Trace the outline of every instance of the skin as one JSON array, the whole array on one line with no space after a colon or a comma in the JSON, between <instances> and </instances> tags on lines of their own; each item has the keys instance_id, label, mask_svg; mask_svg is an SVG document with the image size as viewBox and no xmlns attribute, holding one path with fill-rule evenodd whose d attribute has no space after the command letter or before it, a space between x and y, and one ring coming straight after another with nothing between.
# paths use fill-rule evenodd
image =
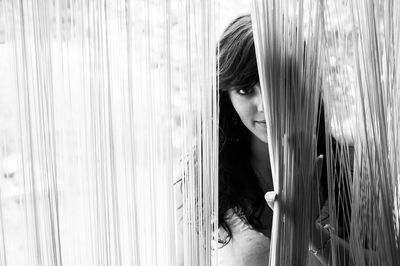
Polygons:
<instances>
[{"instance_id":1,"label":"skin","mask_svg":"<svg viewBox=\"0 0 400 266\"><path fill-rule=\"evenodd\" d=\"M262 101L261 90L258 82L255 86L245 89L233 89L228 92L233 106L243 123L251 133L251 156L250 161L260 185L264 193L273 190L273 184L270 164L264 162L269 162L267 130ZM271 237L272 219L273 214L272 209L265 208L260 218L260 220L264 228L266 228L263 232L266 236Z\"/></svg>"},{"instance_id":2,"label":"skin","mask_svg":"<svg viewBox=\"0 0 400 266\"><path fill-rule=\"evenodd\" d=\"M273 190L272 176L271 172L270 165L264 163L269 161L267 128L266 125L261 93L260 85L258 82L255 86L245 89L233 89L228 92L233 106L243 123L251 133L251 148L252 154L251 163L259 180L262 189L265 192Z\"/></svg>"},{"instance_id":3,"label":"skin","mask_svg":"<svg viewBox=\"0 0 400 266\"><path fill-rule=\"evenodd\" d=\"M259 82L255 86L245 89L234 89L229 91L229 95L232 103L241 120L251 133L264 143L267 144L267 130L264 113L262 101L261 92Z\"/></svg>"}]
</instances>

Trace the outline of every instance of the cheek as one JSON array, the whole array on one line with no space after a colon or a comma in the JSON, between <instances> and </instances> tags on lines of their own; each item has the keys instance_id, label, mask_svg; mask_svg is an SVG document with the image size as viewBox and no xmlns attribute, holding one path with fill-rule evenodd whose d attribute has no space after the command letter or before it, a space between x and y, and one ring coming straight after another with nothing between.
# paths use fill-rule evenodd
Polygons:
<instances>
[{"instance_id":1,"label":"cheek","mask_svg":"<svg viewBox=\"0 0 400 266\"><path fill-rule=\"evenodd\" d=\"M242 99L238 99L235 97L231 97L231 101L234 108L239 116L241 120L246 126L251 124L252 118L253 113L252 106L249 102Z\"/></svg>"}]
</instances>

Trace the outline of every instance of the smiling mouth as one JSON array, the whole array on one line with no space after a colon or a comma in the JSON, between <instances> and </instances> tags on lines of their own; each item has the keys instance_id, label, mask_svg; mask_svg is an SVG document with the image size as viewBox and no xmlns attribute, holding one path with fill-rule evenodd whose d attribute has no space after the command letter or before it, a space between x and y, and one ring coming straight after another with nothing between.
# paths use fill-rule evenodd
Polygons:
<instances>
[{"instance_id":1,"label":"smiling mouth","mask_svg":"<svg viewBox=\"0 0 400 266\"><path fill-rule=\"evenodd\" d=\"M264 128L266 128L266 121L255 121L255 123Z\"/></svg>"}]
</instances>

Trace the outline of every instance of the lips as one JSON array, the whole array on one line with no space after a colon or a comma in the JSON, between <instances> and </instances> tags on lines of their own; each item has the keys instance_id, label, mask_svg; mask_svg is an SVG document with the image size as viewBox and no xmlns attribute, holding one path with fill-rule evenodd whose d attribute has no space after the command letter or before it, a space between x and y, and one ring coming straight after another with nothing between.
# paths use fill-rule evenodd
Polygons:
<instances>
[{"instance_id":1,"label":"lips","mask_svg":"<svg viewBox=\"0 0 400 266\"><path fill-rule=\"evenodd\" d=\"M266 128L266 121L264 120L262 121L255 121L256 124L264 128Z\"/></svg>"}]
</instances>

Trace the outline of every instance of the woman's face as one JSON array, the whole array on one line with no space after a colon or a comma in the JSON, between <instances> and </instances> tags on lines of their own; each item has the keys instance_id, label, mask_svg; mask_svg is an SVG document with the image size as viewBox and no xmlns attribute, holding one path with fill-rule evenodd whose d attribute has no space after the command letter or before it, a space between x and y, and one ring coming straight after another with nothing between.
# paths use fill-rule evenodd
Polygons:
<instances>
[{"instance_id":1,"label":"woman's face","mask_svg":"<svg viewBox=\"0 0 400 266\"><path fill-rule=\"evenodd\" d=\"M246 127L251 132L264 143L267 143L267 130L263 107L261 94L259 82L255 86L245 89L234 89L229 91L229 96L231 100L233 106L240 118L243 123Z\"/></svg>"}]
</instances>

